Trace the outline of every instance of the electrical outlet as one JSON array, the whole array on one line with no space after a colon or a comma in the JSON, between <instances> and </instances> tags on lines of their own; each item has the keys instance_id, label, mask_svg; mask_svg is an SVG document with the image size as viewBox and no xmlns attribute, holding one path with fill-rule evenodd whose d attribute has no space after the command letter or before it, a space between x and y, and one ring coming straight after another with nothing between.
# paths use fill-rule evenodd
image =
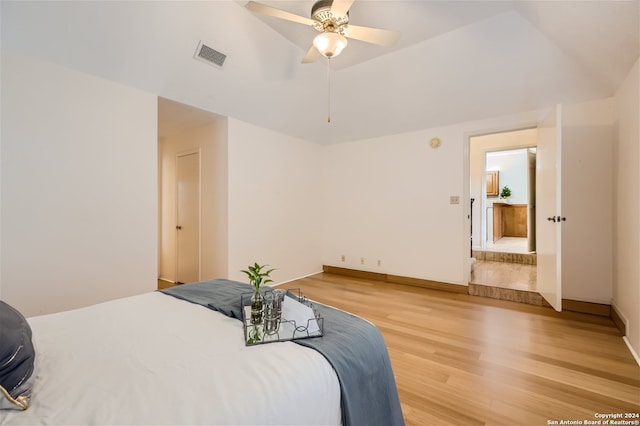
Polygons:
<instances>
[{"instance_id":1,"label":"electrical outlet","mask_svg":"<svg viewBox=\"0 0 640 426\"><path fill-rule=\"evenodd\" d=\"M460 197L458 196L450 196L450 204L459 204L460 202Z\"/></svg>"},{"instance_id":2,"label":"electrical outlet","mask_svg":"<svg viewBox=\"0 0 640 426\"><path fill-rule=\"evenodd\" d=\"M381 260L378 260L377 262L377 266L381 266Z\"/></svg>"},{"instance_id":3,"label":"electrical outlet","mask_svg":"<svg viewBox=\"0 0 640 426\"><path fill-rule=\"evenodd\" d=\"M345 255L341 255L341 261L344 262L345 262Z\"/></svg>"},{"instance_id":4,"label":"electrical outlet","mask_svg":"<svg viewBox=\"0 0 640 426\"><path fill-rule=\"evenodd\" d=\"M362 257L360 259L360 264L364 265L365 263L365 259L366 258Z\"/></svg>"}]
</instances>

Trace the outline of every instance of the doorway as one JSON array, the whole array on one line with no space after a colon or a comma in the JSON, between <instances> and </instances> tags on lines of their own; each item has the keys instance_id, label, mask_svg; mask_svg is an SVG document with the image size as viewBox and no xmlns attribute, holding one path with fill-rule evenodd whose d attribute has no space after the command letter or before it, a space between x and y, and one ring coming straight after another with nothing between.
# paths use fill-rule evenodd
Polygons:
<instances>
[{"instance_id":1,"label":"doorway","mask_svg":"<svg viewBox=\"0 0 640 426\"><path fill-rule=\"evenodd\" d=\"M472 258L472 270L470 276L470 284L533 292L537 289L537 263L535 230L535 188L537 128L526 129L470 137L470 196L476 199L472 208Z\"/></svg>"},{"instance_id":2,"label":"doorway","mask_svg":"<svg viewBox=\"0 0 640 426\"><path fill-rule=\"evenodd\" d=\"M163 98L158 98L158 178L159 182L158 205L159 224L158 265L158 278L169 283L194 281L228 276L227 230L228 226L227 212L228 208L227 189L228 185L226 164L227 158L227 123L224 118L213 113ZM178 270L177 261L182 262L184 250L178 248L178 234L185 234L187 230L182 219L178 219L177 180L178 157L198 152L199 162L189 169L195 171L195 166L199 169L198 180L199 194L196 224L199 228L199 235L195 238L186 239L192 243L198 241L197 254L186 257L194 259L186 270L197 271L184 278ZM184 263L179 269L185 271ZM179 231L175 226L183 226Z\"/></svg>"}]
</instances>

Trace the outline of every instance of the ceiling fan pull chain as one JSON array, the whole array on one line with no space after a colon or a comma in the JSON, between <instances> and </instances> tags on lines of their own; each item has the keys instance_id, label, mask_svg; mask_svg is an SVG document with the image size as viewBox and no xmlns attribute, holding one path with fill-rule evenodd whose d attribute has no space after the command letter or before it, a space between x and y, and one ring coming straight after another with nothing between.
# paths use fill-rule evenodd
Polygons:
<instances>
[{"instance_id":1,"label":"ceiling fan pull chain","mask_svg":"<svg viewBox=\"0 0 640 426\"><path fill-rule=\"evenodd\" d=\"M328 92L328 118L327 122L330 123L331 121L331 88L330 67L330 59L332 58L327 58L327 72Z\"/></svg>"}]
</instances>

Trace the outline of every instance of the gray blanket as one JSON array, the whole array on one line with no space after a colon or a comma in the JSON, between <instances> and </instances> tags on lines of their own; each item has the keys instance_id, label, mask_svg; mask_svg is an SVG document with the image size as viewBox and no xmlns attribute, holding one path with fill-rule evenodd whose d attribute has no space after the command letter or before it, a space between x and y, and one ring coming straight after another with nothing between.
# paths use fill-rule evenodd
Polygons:
<instances>
[{"instance_id":1,"label":"gray blanket","mask_svg":"<svg viewBox=\"0 0 640 426\"><path fill-rule=\"evenodd\" d=\"M336 372L341 388L342 425L346 426L367 425L404 425L404 422L394 377L386 345L380 332L374 325L358 317L340 310L316 303L315 308L324 319L323 336L309 339L295 340L297 344L313 348L324 356ZM166 294L213 309L233 318L242 319L241 295L250 295L253 289L247 284L222 279L218 279L168 288L160 291Z\"/></svg>"}]
</instances>

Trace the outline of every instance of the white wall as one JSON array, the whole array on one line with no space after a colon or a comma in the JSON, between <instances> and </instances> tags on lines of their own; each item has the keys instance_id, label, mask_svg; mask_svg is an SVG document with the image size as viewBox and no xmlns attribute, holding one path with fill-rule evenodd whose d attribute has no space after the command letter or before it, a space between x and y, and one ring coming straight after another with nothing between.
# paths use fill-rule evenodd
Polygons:
<instances>
[{"instance_id":1,"label":"white wall","mask_svg":"<svg viewBox=\"0 0 640 426\"><path fill-rule=\"evenodd\" d=\"M432 280L467 286L469 269L468 265L470 225L468 215L470 210L465 197L469 190L469 164L467 160L468 136L475 134L484 134L508 129L529 127L543 116L544 111L465 123L421 131L327 146L324 153L323 205L324 209L323 263L329 265ZM433 136L442 139L442 146L434 150L428 143ZM460 204L450 204L450 196L460 196ZM341 255L346 257L342 263Z\"/></svg>"},{"instance_id":2,"label":"white wall","mask_svg":"<svg viewBox=\"0 0 640 426\"><path fill-rule=\"evenodd\" d=\"M153 290L156 286L157 260L157 103L154 95L14 53L5 49L2 53L2 241L2 298L28 316L59 311Z\"/></svg>"},{"instance_id":3,"label":"white wall","mask_svg":"<svg viewBox=\"0 0 640 426\"><path fill-rule=\"evenodd\" d=\"M2 167L3 162L2 159L2 144L3 134L1 130L4 126L1 125L2 123L0 122L0 300L4 300L2 289L2 221L2 182L2 178L3 174ZM2 113L4 101L1 100L1 94L2 82L0 79L0 120L3 116ZM2 51L0 48L0 66L2 61L1 57ZM2 71L0 67L0 77L2 75Z\"/></svg>"},{"instance_id":4,"label":"white wall","mask_svg":"<svg viewBox=\"0 0 640 426\"><path fill-rule=\"evenodd\" d=\"M527 204L528 199L527 197L528 189L527 185L528 169L527 153L525 149L504 151L497 153L489 153L487 156L487 170L499 170L499 194L506 185L511 189L511 195L507 201L512 204ZM498 196L490 197L492 202L505 202Z\"/></svg>"},{"instance_id":5,"label":"white wall","mask_svg":"<svg viewBox=\"0 0 640 426\"><path fill-rule=\"evenodd\" d=\"M183 152L199 149L201 165L201 200L200 225L201 229L200 250L200 280L227 277L227 220L227 200L228 196L227 181L227 119L220 119L214 123L165 136L159 141L162 173L161 186L161 225L159 277L171 281L176 280L176 200L176 154Z\"/></svg>"},{"instance_id":6,"label":"white wall","mask_svg":"<svg viewBox=\"0 0 640 426\"><path fill-rule=\"evenodd\" d=\"M615 262L614 267L613 304L619 313L623 316L627 326L627 338L638 356L640 352L640 312L638 308L640 297L640 229L640 175L639 171L640 157L640 102L639 98L640 88L640 71L639 62L637 62L615 94L616 136L616 149L614 155L614 244L613 249Z\"/></svg>"},{"instance_id":7,"label":"white wall","mask_svg":"<svg viewBox=\"0 0 640 426\"><path fill-rule=\"evenodd\" d=\"M275 282L279 283L322 271L321 254L321 151L321 146L262 128L230 118L228 122L228 181L229 185L228 236L228 278L246 282L246 276L239 271L254 263L268 264L277 269L272 275Z\"/></svg>"}]
</instances>

